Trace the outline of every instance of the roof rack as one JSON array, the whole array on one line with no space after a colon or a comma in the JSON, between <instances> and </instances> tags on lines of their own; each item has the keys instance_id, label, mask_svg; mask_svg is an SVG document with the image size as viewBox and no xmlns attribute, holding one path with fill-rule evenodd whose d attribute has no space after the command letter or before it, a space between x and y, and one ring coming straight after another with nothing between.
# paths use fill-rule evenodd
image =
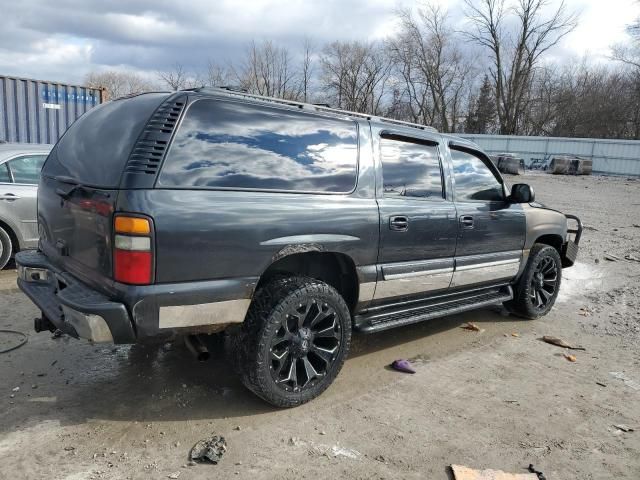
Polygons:
<instances>
[{"instance_id":1,"label":"roof rack","mask_svg":"<svg viewBox=\"0 0 640 480\"><path fill-rule=\"evenodd\" d=\"M186 89L190 91L220 94L227 96L240 97L287 106L300 108L300 109L337 114L350 117L363 118L367 120L372 120L395 125L413 128L425 131L436 132L438 130L432 127L409 122L355 112L330 107L323 104L312 104L253 94L244 91L235 87L223 86L225 87L205 87Z\"/></svg>"}]
</instances>

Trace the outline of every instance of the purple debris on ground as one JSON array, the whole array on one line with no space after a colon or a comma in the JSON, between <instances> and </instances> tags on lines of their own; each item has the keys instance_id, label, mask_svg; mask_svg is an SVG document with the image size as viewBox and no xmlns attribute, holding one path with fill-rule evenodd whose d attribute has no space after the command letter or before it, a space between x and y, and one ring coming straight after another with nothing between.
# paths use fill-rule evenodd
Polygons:
<instances>
[{"instance_id":1,"label":"purple debris on ground","mask_svg":"<svg viewBox=\"0 0 640 480\"><path fill-rule=\"evenodd\" d=\"M417 372L416 371L411 365L408 360L400 359L398 360L394 360L391 366L394 369L401 372L413 374Z\"/></svg>"}]
</instances>

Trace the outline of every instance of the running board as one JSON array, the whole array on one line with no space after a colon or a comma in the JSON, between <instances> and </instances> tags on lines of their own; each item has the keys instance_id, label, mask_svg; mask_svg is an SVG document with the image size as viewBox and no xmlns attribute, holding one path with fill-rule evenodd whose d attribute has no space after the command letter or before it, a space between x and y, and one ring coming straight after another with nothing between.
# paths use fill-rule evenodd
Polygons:
<instances>
[{"instance_id":1,"label":"running board","mask_svg":"<svg viewBox=\"0 0 640 480\"><path fill-rule=\"evenodd\" d=\"M505 302L513 298L513 290L509 285L501 287L496 287L464 293L441 296L429 299L419 304L403 305L396 305L382 311L378 310L364 313L355 317L355 329L362 332L371 333L432 319Z\"/></svg>"}]
</instances>

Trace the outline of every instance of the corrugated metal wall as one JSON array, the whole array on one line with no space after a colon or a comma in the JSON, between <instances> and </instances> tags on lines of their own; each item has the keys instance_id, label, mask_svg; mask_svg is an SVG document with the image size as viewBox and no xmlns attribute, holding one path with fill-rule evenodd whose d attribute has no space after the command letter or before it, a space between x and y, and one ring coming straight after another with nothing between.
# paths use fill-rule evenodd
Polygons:
<instances>
[{"instance_id":1,"label":"corrugated metal wall","mask_svg":"<svg viewBox=\"0 0 640 480\"><path fill-rule=\"evenodd\" d=\"M27 143L55 143L70 125L80 116L91 108L101 103L101 90L57 83L10 77L0 76L0 141Z\"/></svg>"},{"instance_id":2,"label":"corrugated metal wall","mask_svg":"<svg viewBox=\"0 0 640 480\"><path fill-rule=\"evenodd\" d=\"M524 159L527 165L532 159L546 159L555 155L574 155L593 160L593 172L623 175L640 175L640 141L572 138L537 137L490 135L468 134L461 134L461 136L475 142L489 154L512 153Z\"/></svg>"}]
</instances>

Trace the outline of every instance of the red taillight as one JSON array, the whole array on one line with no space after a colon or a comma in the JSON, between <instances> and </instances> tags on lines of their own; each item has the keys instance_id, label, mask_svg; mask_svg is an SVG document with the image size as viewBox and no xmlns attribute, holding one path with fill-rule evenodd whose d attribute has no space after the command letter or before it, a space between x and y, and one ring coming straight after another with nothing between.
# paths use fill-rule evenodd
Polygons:
<instances>
[{"instance_id":1,"label":"red taillight","mask_svg":"<svg viewBox=\"0 0 640 480\"><path fill-rule=\"evenodd\" d=\"M152 283L153 275L153 254L151 242L151 225L149 220L137 217L117 216L114 222L115 235L114 240L114 279L119 282L128 284L143 285Z\"/></svg>"},{"instance_id":2,"label":"red taillight","mask_svg":"<svg viewBox=\"0 0 640 480\"><path fill-rule=\"evenodd\" d=\"M114 259L114 277L116 281L129 284L143 285L151 283L152 256L151 252L139 252L116 249Z\"/></svg>"}]
</instances>

